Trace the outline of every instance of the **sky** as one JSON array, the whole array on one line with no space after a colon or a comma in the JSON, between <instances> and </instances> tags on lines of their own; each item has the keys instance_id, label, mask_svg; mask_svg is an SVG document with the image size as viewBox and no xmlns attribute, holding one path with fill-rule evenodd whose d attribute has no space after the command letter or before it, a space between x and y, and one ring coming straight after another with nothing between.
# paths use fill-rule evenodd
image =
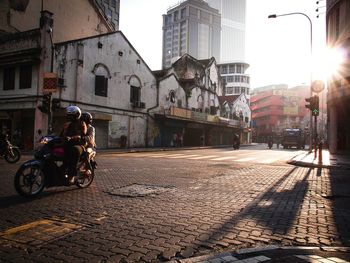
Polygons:
<instances>
[{"instance_id":1,"label":"sky","mask_svg":"<svg viewBox=\"0 0 350 263\"><path fill-rule=\"evenodd\" d=\"M318 5L315 0L247 0L246 21L246 61L250 66L247 72L250 76L252 88L276 84L287 84L291 87L303 84L310 84L311 80L325 79L324 66L320 60L325 46L325 0L320 0ZM120 7L120 29L152 70L161 69L162 55L162 15L166 13L169 7L177 4L180 0L121 0ZM268 19L269 14L285 14L299 12L306 14L312 20L312 51L311 47L310 23L306 16L300 15L291 15ZM320 12L315 12L318 7ZM313 55L311 58L311 50Z\"/></svg>"}]
</instances>

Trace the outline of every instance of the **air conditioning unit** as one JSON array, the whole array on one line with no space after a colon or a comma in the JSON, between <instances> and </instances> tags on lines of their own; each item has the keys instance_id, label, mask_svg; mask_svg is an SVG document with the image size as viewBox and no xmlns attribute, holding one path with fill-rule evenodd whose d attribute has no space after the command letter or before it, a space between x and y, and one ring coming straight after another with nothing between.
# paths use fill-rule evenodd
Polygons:
<instances>
[{"instance_id":1,"label":"air conditioning unit","mask_svg":"<svg viewBox=\"0 0 350 263\"><path fill-rule=\"evenodd\" d=\"M145 108L145 103L140 101L134 101L133 103L133 107L136 108L143 108L141 109Z\"/></svg>"},{"instance_id":2,"label":"air conditioning unit","mask_svg":"<svg viewBox=\"0 0 350 263\"><path fill-rule=\"evenodd\" d=\"M65 83L65 79L63 78L58 78L58 84L57 82L58 86L59 87L66 87Z\"/></svg>"}]
</instances>

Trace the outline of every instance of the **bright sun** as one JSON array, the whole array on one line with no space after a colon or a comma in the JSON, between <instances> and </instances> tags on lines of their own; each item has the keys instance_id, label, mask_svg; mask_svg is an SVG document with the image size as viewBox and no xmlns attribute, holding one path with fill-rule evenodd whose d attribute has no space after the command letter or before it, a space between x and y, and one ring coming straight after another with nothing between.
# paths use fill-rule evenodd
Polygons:
<instances>
[{"instance_id":1,"label":"bright sun","mask_svg":"<svg viewBox=\"0 0 350 263\"><path fill-rule=\"evenodd\" d=\"M326 48L324 51L319 53L314 60L313 65L313 69L314 79L323 79L325 80L339 72L341 64L344 60L344 54L343 50L337 49Z\"/></svg>"}]
</instances>

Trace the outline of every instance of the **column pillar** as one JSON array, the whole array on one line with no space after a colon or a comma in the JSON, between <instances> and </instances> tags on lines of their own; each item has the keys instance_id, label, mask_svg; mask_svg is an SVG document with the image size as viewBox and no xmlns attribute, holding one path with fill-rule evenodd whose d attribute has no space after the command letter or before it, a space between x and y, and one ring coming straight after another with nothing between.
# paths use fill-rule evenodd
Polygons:
<instances>
[{"instance_id":1,"label":"column pillar","mask_svg":"<svg viewBox=\"0 0 350 263\"><path fill-rule=\"evenodd\" d=\"M329 138L328 137L329 144L329 149L330 153L335 154L337 150L337 112L336 107L332 105L332 106L329 107L329 115L330 113L329 120L329 132L328 130Z\"/></svg>"}]
</instances>

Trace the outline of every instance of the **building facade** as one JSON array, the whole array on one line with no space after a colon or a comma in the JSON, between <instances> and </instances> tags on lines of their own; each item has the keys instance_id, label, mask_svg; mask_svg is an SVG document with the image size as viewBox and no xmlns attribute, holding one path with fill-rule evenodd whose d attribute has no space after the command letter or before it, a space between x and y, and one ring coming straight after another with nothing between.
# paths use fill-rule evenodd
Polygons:
<instances>
[{"instance_id":1,"label":"building facade","mask_svg":"<svg viewBox=\"0 0 350 263\"><path fill-rule=\"evenodd\" d=\"M197 59L208 59L212 57L219 58L220 56L220 45L221 17L218 10L211 7L204 0L186 0L168 9L167 14L163 16L163 40L162 63L162 68L169 68L173 62L186 53Z\"/></svg>"},{"instance_id":2,"label":"building facade","mask_svg":"<svg viewBox=\"0 0 350 263\"><path fill-rule=\"evenodd\" d=\"M346 0L328 0L327 3L326 19L327 41L327 45L342 52L344 56L344 60L339 68L338 72L331 77L328 81L328 94L327 98L328 116L328 137L329 149L331 153L345 152L349 153L350 149L350 1Z\"/></svg>"},{"instance_id":3,"label":"building facade","mask_svg":"<svg viewBox=\"0 0 350 263\"><path fill-rule=\"evenodd\" d=\"M41 19L41 28L3 36L0 40L0 91L0 105L1 127L3 131L10 133L11 139L23 149L34 149L37 130L42 130L43 134L48 133L48 114L39 109L43 102L44 75L52 72L58 75L59 84L52 96L59 103L59 107L53 112L53 132L59 133L65 120L64 108L69 105L77 105L84 111L88 111L92 113L97 134L96 139L98 147L103 148L112 147L120 147L122 142L122 136L128 138L125 146L134 147L145 146L148 139L146 135L147 125L147 108L155 106L157 93L156 80L150 69L122 33L118 31L81 39L65 42L55 43L53 53L48 29L52 27L53 21L51 12L43 11Z\"/></svg>"},{"instance_id":4,"label":"building facade","mask_svg":"<svg viewBox=\"0 0 350 263\"><path fill-rule=\"evenodd\" d=\"M220 54L220 58L218 58L218 63L223 64L235 62L245 62L245 42L246 20L246 0L206 0L210 6L220 11L221 17L221 39Z\"/></svg>"},{"instance_id":5,"label":"building facade","mask_svg":"<svg viewBox=\"0 0 350 263\"><path fill-rule=\"evenodd\" d=\"M226 84L225 87L224 92L226 96L232 95L237 96L241 94L245 94L245 95L248 100L249 105L250 93L250 76L245 73L249 65L246 63L236 63L232 63L222 64L219 65L221 77Z\"/></svg>"},{"instance_id":6,"label":"building facade","mask_svg":"<svg viewBox=\"0 0 350 263\"><path fill-rule=\"evenodd\" d=\"M42 10L46 10L54 14L54 18L56 22L51 35L53 43L71 40L115 31L115 27L104 13L102 7L93 0L76 0L72 1L68 0L47 0L43 1L39 0L20 0L16 1L0 1L0 34L8 34L34 30L40 27L40 18Z\"/></svg>"},{"instance_id":7,"label":"building facade","mask_svg":"<svg viewBox=\"0 0 350 263\"><path fill-rule=\"evenodd\" d=\"M221 109L221 116L228 119L233 121L238 122L241 129L237 134L240 134L241 142L246 143L251 143L251 126L250 128L251 120L251 111L248 100L245 94L241 93L243 94L237 95L219 96L219 98Z\"/></svg>"},{"instance_id":8,"label":"building facade","mask_svg":"<svg viewBox=\"0 0 350 263\"><path fill-rule=\"evenodd\" d=\"M84 111L92 113L96 130L96 142L99 148L170 146L191 146L232 144L233 134L242 130L242 123L237 120L221 117L218 92L223 86L215 59L197 60L186 53L169 68L160 72L152 72L124 35L119 31L68 41L51 44L50 30L53 26L52 12L42 11L41 27L33 30L2 36L0 40L0 124L3 132L9 133L13 142L28 151L36 146L38 130L47 135L50 115L52 117L53 132L59 134L65 121L65 108L69 105L77 105ZM58 81L51 92L55 105L52 115L43 110L44 96L47 92L45 82Z\"/></svg>"},{"instance_id":9,"label":"building facade","mask_svg":"<svg viewBox=\"0 0 350 263\"><path fill-rule=\"evenodd\" d=\"M310 123L309 113L305 106L305 98L309 96L309 86L299 86L288 89L286 85L272 85L269 86L258 88L251 97L252 123L253 137L253 141L258 142L265 142L270 135L280 135L284 128L301 128L307 132L309 131Z\"/></svg>"},{"instance_id":10,"label":"building facade","mask_svg":"<svg viewBox=\"0 0 350 263\"><path fill-rule=\"evenodd\" d=\"M249 104L250 95L249 91L250 87L250 78L246 71L250 65L245 62L245 42L246 20L246 0L206 0L211 7L218 9L221 15L221 37L220 58L218 62L220 66L220 73L226 84L225 95L236 95L245 94L248 99Z\"/></svg>"},{"instance_id":11,"label":"building facade","mask_svg":"<svg viewBox=\"0 0 350 263\"><path fill-rule=\"evenodd\" d=\"M232 144L234 133L242 134L248 131L247 125L237 119L224 115L222 111L223 108L218 94L223 87L223 83L220 77L218 68L214 58L203 60L198 60L187 54L186 54L173 63L171 68L153 72L157 78L159 85L159 105L150 111L154 118L155 125L152 126L157 129L152 133L159 134L158 140L153 145L171 146L175 146L174 138L183 138L182 145L187 146L226 145ZM242 142L247 143L247 138L242 136ZM242 105L237 102L237 107Z\"/></svg>"},{"instance_id":12,"label":"building facade","mask_svg":"<svg viewBox=\"0 0 350 263\"><path fill-rule=\"evenodd\" d=\"M119 26L120 8L120 0L93 0L93 1L97 2L104 14L111 23L113 26L115 30L119 30Z\"/></svg>"}]
</instances>

